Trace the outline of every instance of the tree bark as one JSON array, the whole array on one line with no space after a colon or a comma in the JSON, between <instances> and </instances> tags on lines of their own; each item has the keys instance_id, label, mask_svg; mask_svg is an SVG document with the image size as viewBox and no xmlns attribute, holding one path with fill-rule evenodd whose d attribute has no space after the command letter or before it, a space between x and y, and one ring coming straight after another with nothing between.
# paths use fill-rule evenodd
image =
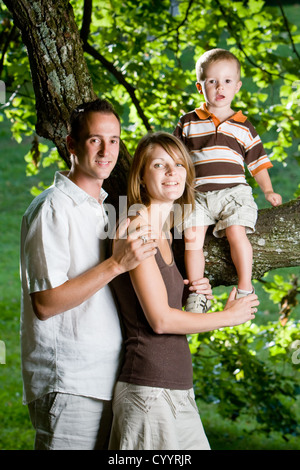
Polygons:
<instances>
[{"instance_id":1,"label":"tree bark","mask_svg":"<svg viewBox=\"0 0 300 470\"><path fill-rule=\"evenodd\" d=\"M70 161L65 141L67 133L67 126L70 113L81 102L90 101L96 98L92 85L92 81L85 62L79 32L75 21L72 7L67 0L50 0L46 2L41 0L32 1L28 0L5 0L4 2L12 13L15 25L20 29L23 41L27 48L36 100L36 109L37 117L36 130L39 135L54 142L61 156L69 167Z\"/></svg>"},{"instance_id":2,"label":"tree bark","mask_svg":"<svg viewBox=\"0 0 300 470\"><path fill-rule=\"evenodd\" d=\"M61 157L70 165L69 155L66 146L67 125L70 113L78 104L95 99L92 81L84 57L83 46L74 17L73 10L68 0L3 0L13 15L15 25L21 30L23 41L27 47L36 101L37 122L36 126L37 134L50 140L55 144ZM249 236L254 251L253 278L259 279L267 271L281 267L300 266L300 222L299 211L300 201L296 200L275 208L260 211L255 234ZM204 248L206 255L206 273L213 286L235 284L237 280L235 268L231 260L229 246L226 239L216 239L208 232ZM125 146L122 142L117 166L104 186L109 194L108 202L113 205L118 213L119 195L126 195L126 184L130 161L130 157ZM184 276L183 255L184 251L183 240L174 239L175 258Z\"/></svg>"},{"instance_id":3,"label":"tree bark","mask_svg":"<svg viewBox=\"0 0 300 470\"><path fill-rule=\"evenodd\" d=\"M255 233L248 236L253 248L253 279L259 279L267 272L273 269L285 267L300 266L300 198L277 207L259 210ZM233 285L237 283L237 278L236 271L231 259L229 244L226 238L220 239L215 238L210 230L207 234L204 247L204 251L206 259L205 274L209 279L212 286L225 285ZM183 240L175 239L174 244L175 259L180 270L185 278Z\"/></svg>"},{"instance_id":4,"label":"tree bark","mask_svg":"<svg viewBox=\"0 0 300 470\"><path fill-rule=\"evenodd\" d=\"M70 113L77 105L97 98L93 88L92 80L85 61L82 42L78 28L75 21L73 10L68 0L34 0L4 0L5 4L12 13L15 25L20 29L23 42L27 48L36 102L36 109L37 117L36 130L38 135L52 141L56 146L61 157L70 168L70 156L66 146L66 138ZM109 202L117 207L118 201L118 195L126 193L126 183L130 160L130 156L126 149L125 145L121 143L118 162L111 178L105 182L104 186L109 194Z\"/></svg>"}]
</instances>

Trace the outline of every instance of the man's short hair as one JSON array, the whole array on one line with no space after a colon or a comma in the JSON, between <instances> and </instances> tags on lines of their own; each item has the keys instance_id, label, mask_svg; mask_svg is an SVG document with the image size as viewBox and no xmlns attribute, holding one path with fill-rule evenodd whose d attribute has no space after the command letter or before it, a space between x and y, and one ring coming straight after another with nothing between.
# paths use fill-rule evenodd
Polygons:
<instances>
[{"instance_id":1,"label":"man's short hair","mask_svg":"<svg viewBox=\"0 0 300 470\"><path fill-rule=\"evenodd\" d=\"M72 112L70 116L69 123L69 127L68 132L71 137L76 140L79 136L80 130L83 126L87 117L88 113L93 112L97 112L105 114L113 114L118 120L121 126L120 118L111 103L104 99L97 99L90 102L83 103L77 106Z\"/></svg>"},{"instance_id":2,"label":"man's short hair","mask_svg":"<svg viewBox=\"0 0 300 470\"><path fill-rule=\"evenodd\" d=\"M206 75L205 77L207 67L211 64L218 61L223 60L228 60L235 61L238 69L238 73L240 74L241 65L239 61L235 55L229 51L221 48L217 48L205 52L203 55L201 55L196 64L196 72L197 82L205 81Z\"/></svg>"}]
</instances>

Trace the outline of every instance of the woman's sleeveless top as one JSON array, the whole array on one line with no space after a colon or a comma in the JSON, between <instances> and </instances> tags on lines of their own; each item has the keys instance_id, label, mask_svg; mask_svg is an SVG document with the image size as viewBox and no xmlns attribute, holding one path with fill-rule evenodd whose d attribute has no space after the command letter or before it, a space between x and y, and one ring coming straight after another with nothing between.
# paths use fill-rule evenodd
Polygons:
<instances>
[{"instance_id":1,"label":"woman's sleeveless top","mask_svg":"<svg viewBox=\"0 0 300 470\"><path fill-rule=\"evenodd\" d=\"M111 283L115 294L124 328L125 340L125 354L124 361L119 378L120 381L141 385L182 390L191 388L193 384L192 360L186 336L170 334L156 334L152 329L146 319L131 282L129 273L125 273L115 278ZM158 249L155 258L167 290L169 306L178 309L182 310L182 298L184 286L182 277L174 261L169 265L164 261Z\"/></svg>"}]
</instances>

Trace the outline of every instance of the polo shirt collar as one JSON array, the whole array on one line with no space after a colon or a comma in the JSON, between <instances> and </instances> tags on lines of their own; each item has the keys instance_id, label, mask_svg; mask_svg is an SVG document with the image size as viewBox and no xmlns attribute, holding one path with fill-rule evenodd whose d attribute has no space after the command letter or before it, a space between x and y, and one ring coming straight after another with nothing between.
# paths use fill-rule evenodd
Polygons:
<instances>
[{"instance_id":1,"label":"polo shirt collar","mask_svg":"<svg viewBox=\"0 0 300 470\"><path fill-rule=\"evenodd\" d=\"M196 108L195 111L200 119L206 119L210 117L212 119L216 126L220 124L220 122L218 118L207 109L206 103L202 103L200 107L201 108ZM234 121L242 123L246 121L247 117L239 110L239 111L229 118L228 120L234 120Z\"/></svg>"},{"instance_id":2,"label":"polo shirt collar","mask_svg":"<svg viewBox=\"0 0 300 470\"><path fill-rule=\"evenodd\" d=\"M70 180L67 176L68 172L66 170L61 172L56 172L54 180L54 186L71 198L78 205L82 203L88 199L93 199L91 200L96 201L95 199ZM108 194L102 187L99 196L99 200L102 204L108 195Z\"/></svg>"}]
</instances>

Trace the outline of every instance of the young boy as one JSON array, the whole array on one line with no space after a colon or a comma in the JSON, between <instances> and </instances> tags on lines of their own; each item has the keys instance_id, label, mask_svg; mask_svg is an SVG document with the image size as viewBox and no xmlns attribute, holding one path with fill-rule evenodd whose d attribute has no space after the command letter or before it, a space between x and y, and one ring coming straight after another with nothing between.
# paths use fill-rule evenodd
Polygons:
<instances>
[{"instance_id":1,"label":"young boy","mask_svg":"<svg viewBox=\"0 0 300 470\"><path fill-rule=\"evenodd\" d=\"M253 198L251 188L247 183L245 177L244 162L262 190L267 200L274 206L280 205L282 201L280 194L274 193L268 171L272 165L264 150L261 140L254 128L241 111L236 112L231 109L232 100L241 87L240 74L240 64L237 58L227 50L213 49L203 54L196 63L197 87L199 93L204 95L205 101L200 107L184 115L180 119L174 132L185 144L189 150L195 166L196 209L184 224L185 248L185 260L187 276L191 283L196 279L203 277L205 261L203 251L203 246L206 232L209 225L215 225L213 233L217 237L226 236L230 245L231 256L238 275L237 298L253 293L252 279L252 247L246 233L254 233L257 216L257 207ZM210 306L210 301L203 295L190 294L185 310L197 312L206 312Z\"/></svg>"}]
</instances>

